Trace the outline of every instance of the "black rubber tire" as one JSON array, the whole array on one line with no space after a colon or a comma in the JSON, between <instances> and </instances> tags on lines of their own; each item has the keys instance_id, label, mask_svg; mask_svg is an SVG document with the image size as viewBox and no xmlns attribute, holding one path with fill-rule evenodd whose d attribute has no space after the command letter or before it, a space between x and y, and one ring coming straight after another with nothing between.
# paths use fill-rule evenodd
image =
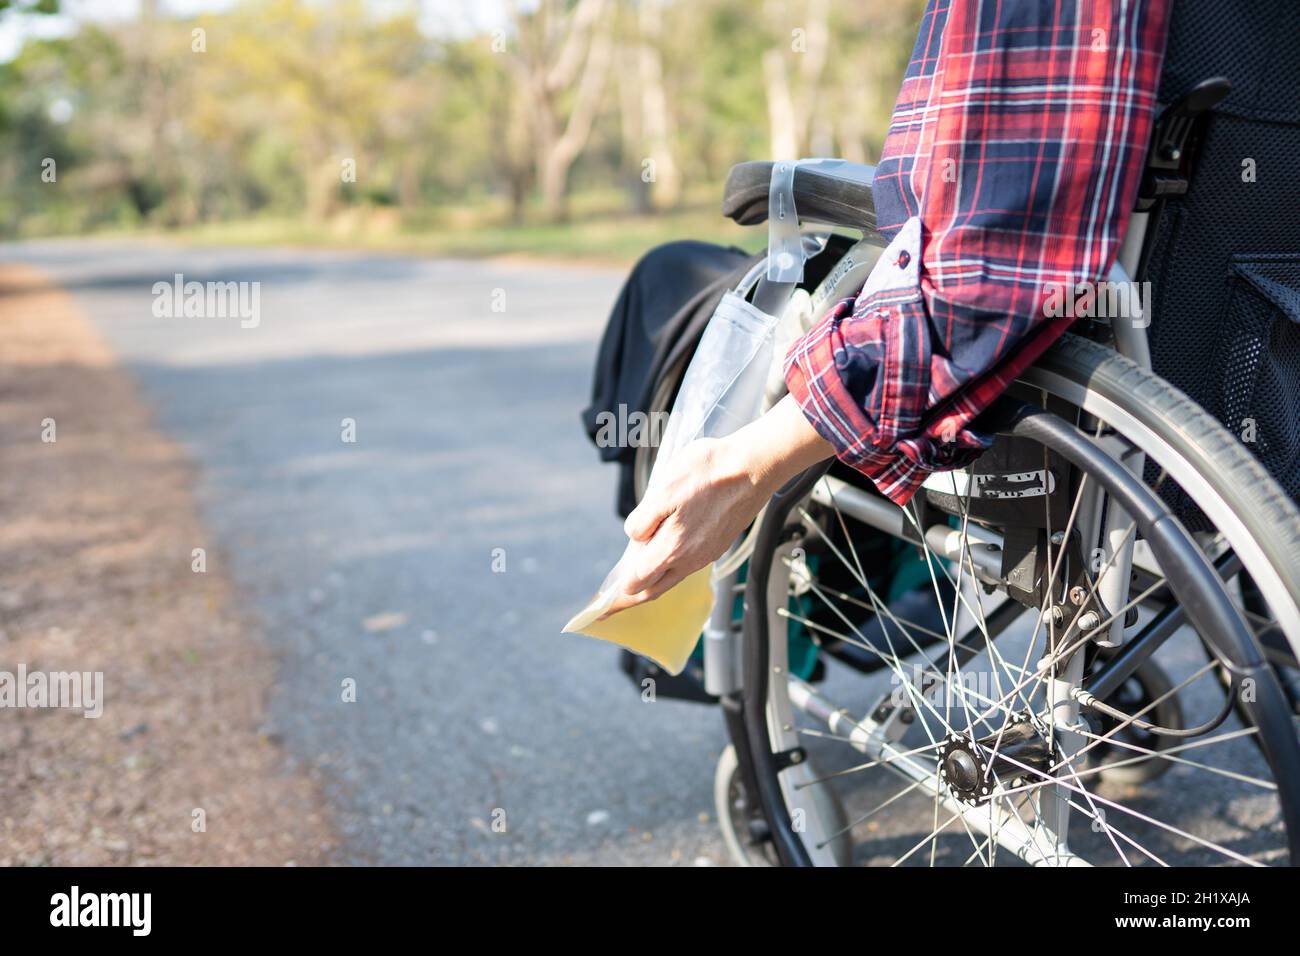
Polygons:
<instances>
[{"instance_id":1,"label":"black rubber tire","mask_svg":"<svg viewBox=\"0 0 1300 956\"><path fill-rule=\"evenodd\" d=\"M1300 607L1300 511L1248 449L1213 417L1174 386L1100 344L1067 333L1036 362L1039 367L1070 377L1119 405L1140 422L1163 437L1206 478L1223 500L1229 503L1255 537L1283 581L1295 604Z\"/></svg>"},{"instance_id":2,"label":"black rubber tire","mask_svg":"<svg viewBox=\"0 0 1300 956\"><path fill-rule=\"evenodd\" d=\"M1164 440L1208 479L1214 490L1240 516L1280 576L1296 606L1300 607L1300 511L1247 449L1213 417L1175 387L1103 345L1067 333L1039 359L1037 365L1088 387L1115 403ZM776 784L774 759L767 741L767 726L743 717L744 733L731 733L734 744L756 768L759 794L772 826L774 842L784 865L810 866L807 850L789 831L789 818ZM759 709L755 704L767 696L768 666L751 651L760 643L750 637L748 620L744 674L745 712L752 713ZM746 598L746 616L751 613L750 600L756 594L766 594L768 571L751 561ZM761 528L754 554L770 553L782 532L778 524L769 520ZM777 498L802 497L816 480L816 474L804 473L779 492Z\"/></svg>"}]
</instances>

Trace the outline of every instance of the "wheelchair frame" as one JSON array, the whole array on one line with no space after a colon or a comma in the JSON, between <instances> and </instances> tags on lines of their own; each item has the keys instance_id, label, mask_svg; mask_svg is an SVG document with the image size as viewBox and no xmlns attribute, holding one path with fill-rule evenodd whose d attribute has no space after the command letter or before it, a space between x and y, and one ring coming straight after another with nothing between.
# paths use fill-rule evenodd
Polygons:
<instances>
[{"instance_id":1,"label":"wheelchair frame","mask_svg":"<svg viewBox=\"0 0 1300 956\"><path fill-rule=\"evenodd\" d=\"M1098 541L1102 549L1101 560L1107 568L1098 585L1099 600L1106 607L1123 607L1127 601L1128 583L1133 562L1133 541L1123 541L1130 518L1119 508L1106 508L1105 491L1099 488L1083 507L1080 524L1085 540ZM705 688L709 694L721 696L740 690L739 640L730 623L730 595L735 593L737 557L747 553L743 541L722 562L728 572L715 580L715 611L704 632ZM811 314L815 318L836 302L857 292L887 244L876 233L854 244L844 257L852 260L847 268L837 265L813 295ZM774 315L780 315L789 335L790 316L785 314L796 287L793 283L771 283L766 277L768 258L764 256L735 288L736 293L750 298L758 307ZM1113 322L1118 353L1149 370L1151 364L1144 320L1132 301L1125 300L1125 312ZM1149 215L1136 212L1108 281L1127 284L1137 269ZM854 496L848 510L860 520L893 536L902 525L903 511L884 500ZM829 234L825 225L800 222L801 231L820 244ZM1115 647L1123 643L1123 619L1112 622L1108 643ZM1140 477L1146 460L1141 455L1127 465L1131 472ZM767 407L775 404L783 394L769 391Z\"/></svg>"},{"instance_id":2,"label":"wheelchair frame","mask_svg":"<svg viewBox=\"0 0 1300 956\"><path fill-rule=\"evenodd\" d=\"M1169 578L1184 577L1175 591L1189 589L1223 598L1208 613L1229 647L1235 673L1260 675L1266 667L1235 608L1217 584L1242 568L1232 549L1212 567L1190 535L1175 520L1153 525L1154 516L1168 516L1142 480L1146 454L1111 455L1055 416L1029 414L1022 408L1015 429L1048 448L1091 459L1098 468L1118 461L1121 467L1078 502L1076 521L1084 541L1095 545L1099 568L1085 605L1078 608L1064 638L1121 650L1089 680L1090 693L1103 697L1120 686L1187 618L1178 604L1158 628L1125 647L1131 580L1138 540L1131 526L1136 525ZM795 706L875 760L888 760L924 791L946 800L932 768L896 748L894 729L873 717L852 721L805 683L788 677L784 695L768 694L769 682L786 670L783 647L772 646L773 669L744 668L743 635L731 619L739 569L751 554L773 544L757 540L766 508L746 535L716 564L714 610L703 634L705 690L722 701L733 734L745 728L751 737L749 760L772 760L772 752L756 735L774 733L786 754L801 753L789 706ZM977 539L981 548L969 548L944 524L922 529L906 510L847 482L824 476L802 486L784 489L767 508L785 496L831 506L881 533L915 542L920 536L936 555L968 564L984 584L1007 590L1000 559L1002 541L996 531L970 522L968 544ZM1056 865L1083 865L1062 839L1072 803L1063 788L1050 787L1048 816L1058 824L1030 828L1006 814L996 824L984 810L954 805L967 826L995 840L1026 862ZM869 233L852 246L812 295L811 320L823 314L837 300L856 294L886 245L878 234ZM807 327L791 328L809 313L791 310L796 284L768 281L765 256L734 290L780 319L787 337L803 334ZM813 792L800 786L813 781L811 766L794 761L755 776L753 765L740 768L761 788L777 780L781 792L764 794L764 804L814 814L820 810ZM1110 317L1115 351L1148 371L1151 366L1145 319L1133 297L1124 297L1122 314ZM1079 720L1083 654L1073 654L1065 672L1054 679L1047 709L1063 730ZM1149 216L1136 211L1108 279L1113 283L1128 283L1139 267ZM780 826L776 846L785 863L839 863L833 841L811 849ZM788 593L789 576L772 582L767 601L769 633L779 633L784 624L777 611ZM735 702L760 696L767 718L760 727L735 715ZM1091 635L1076 625L1090 607L1111 618L1110 626ZM811 245L821 248L834 227L802 222L798 226ZM1259 584L1287 611L1295 612L1281 579ZM778 367L769 378L768 408L785 394ZM1284 631L1299 650L1300 621L1290 620ZM1007 623L1026 609L1009 599ZM1300 834L1299 818L1287 822L1293 845ZM934 474L926 487L955 479L947 472ZM990 643L1004 625L989 623L984 640ZM1032 384L1046 375L1035 367L1022 378ZM1239 534L1232 547L1249 548L1250 536ZM788 541L774 553L789 556ZM1300 779L1300 766L1288 775Z\"/></svg>"}]
</instances>

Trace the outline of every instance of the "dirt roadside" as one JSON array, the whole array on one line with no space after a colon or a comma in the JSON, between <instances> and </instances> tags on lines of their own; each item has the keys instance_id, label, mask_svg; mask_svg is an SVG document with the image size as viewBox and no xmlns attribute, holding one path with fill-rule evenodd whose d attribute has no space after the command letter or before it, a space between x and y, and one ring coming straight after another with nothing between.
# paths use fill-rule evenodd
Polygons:
<instances>
[{"instance_id":1,"label":"dirt roadside","mask_svg":"<svg viewBox=\"0 0 1300 956\"><path fill-rule=\"evenodd\" d=\"M77 671L103 673L103 714L88 720L79 710L6 706L0 692L0 865L202 864L307 865L328 862L336 843L315 783L263 732L264 711L276 663L245 618L191 497L193 473L179 448L160 434L135 387L71 298L27 267L0 265L0 673ZM193 571L194 548L206 548L206 572Z\"/></svg>"}]
</instances>

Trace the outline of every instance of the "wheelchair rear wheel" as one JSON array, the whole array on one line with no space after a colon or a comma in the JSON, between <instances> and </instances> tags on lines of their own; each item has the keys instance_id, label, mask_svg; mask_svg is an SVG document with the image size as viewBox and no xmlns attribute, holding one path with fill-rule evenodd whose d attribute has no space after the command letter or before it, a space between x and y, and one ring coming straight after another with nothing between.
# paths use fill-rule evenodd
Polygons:
<instances>
[{"instance_id":1,"label":"wheelchair rear wheel","mask_svg":"<svg viewBox=\"0 0 1300 956\"><path fill-rule=\"evenodd\" d=\"M1018 425L1011 438L1034 445L1040 464L1016 474L953 477L949 492L925 491L901 511L872 493L838 464L801 475L768 504L749 566L745 598L743 732L732 736L754 767L758 800L775 857L790 865L841 864L843 837L852 837L855 862L896 865L1277 864L1294 859L1300 839L1300 750L1292 705L1277 681L1277 668L1293 668L1300 639L1300 515L1244 447L1173 387L1100 345L1068 335L1027 374L1020 392L1069 420L1041 415ZM915 541L931 576L944 623L939 632L896 617L857 557L864 536L884 532ZM786 635L793 623L813 633L828 667L817 687L790 674ZM1216 525L1193 538L1158 503L1164 481L1176 483ZM833 785L849 820L825 819L811 793ZM1161 470L1155 490L1140 483L1144 455ZM855 583L825 585L835 564Z\"/></svg>"}]
</instances>

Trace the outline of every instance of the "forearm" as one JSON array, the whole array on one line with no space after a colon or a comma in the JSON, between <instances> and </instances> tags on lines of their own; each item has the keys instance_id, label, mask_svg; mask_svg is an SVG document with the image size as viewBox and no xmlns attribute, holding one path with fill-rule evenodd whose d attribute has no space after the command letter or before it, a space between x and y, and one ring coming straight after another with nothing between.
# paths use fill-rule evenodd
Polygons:
<instances>
[{"instance_id":1,"label":"forearm","mask_svg":"<svg viewBox=\"0 0 1300 956\"><path fill-rule=\"evenodd\" d=\"M724 440L738 470L749 477L755 488L766 496L771 494L799 473L834 454L834 447L818 434L809 422L792 396L787 395L775 406L755 421L743 427Z\"/></svg>"}]
</instances>

